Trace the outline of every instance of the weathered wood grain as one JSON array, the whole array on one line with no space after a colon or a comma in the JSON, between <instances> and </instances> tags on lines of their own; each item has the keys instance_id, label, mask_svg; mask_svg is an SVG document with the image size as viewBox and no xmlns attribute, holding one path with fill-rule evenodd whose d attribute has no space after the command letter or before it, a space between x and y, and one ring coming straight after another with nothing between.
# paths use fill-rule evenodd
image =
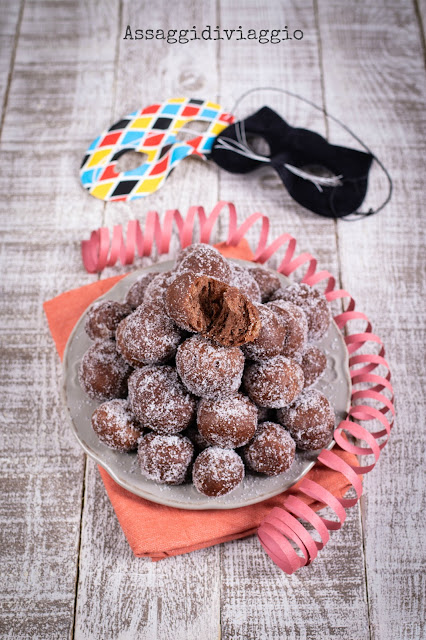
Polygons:
<instances>
[{"instance_id":1,"label":"weathered wood grain","mask_svg":"<svg viewBox=\"0 0 426 640\"><path fill-rule=\"evenodd\" d=\"M227 640L242 638L315 638L320 637L341 638L345 636L362 639L368 637L368 619L359 507L355 507L345 525L345 530L333 537L326 551L322 552L313 567L308 567L290 578L281 573L270 561L255 538L246 542L224 545L222 556L223 578L221 610L222 637ZM279 3L263 7L260 16L256 2L246 3L242 13L237 6L226 2L221 4L220 24L262 25L265 29L286 25L293 30L300 27L306 35L303 46L286 42L281 45L254 45L245 42L232 47L227 43L220 43L221 92L230 97L226 101L232 104L247 88L259 86L283 87L307 97L317 104L322 105L321 67L313 2ZM327 268L339 278L339 265L335 222L318 216L304 209L292 200L272 169L247 176L220 173L220 197L237 203L240 222L249 214L259 210L267 214L271 221L270 240L285 232L289 232L298 239L298 252L307 251L318 257L321 268ZM238 116L244 117L266 104L272 106L291 124L316 130L326 134L326 125L322 114L297 100L280 94L265 91L248 97L240 106ZM253 241L258 237L259 227L249 233ZM350 601L352 612L348 616L345 604ZM354 546L353 552L348 550L348 543Z\"/></svg>"},{"instance_id":2,"label":"weathered wood grain","mask_svg":"<svg viewBox=\"0 0 426 640\"><path fill-rule=\"evenodd\" d=\"M300 570L291 576L285 574L273 564L261 549L256 537L223 545L222 556L223 569L221 610L222 638L237 640L251 638L258 640L268 640L272 638L285 638L289 640L327 638L363 640L369 637L368 618L366 610L366 587L364 577L362 538L358 507L348 511L348 517L341 531L332 534L332 539L313 564Z\"/></svg>"},{"instance_id":3,"label":"weathered wood grain","mask_svg":"<svg viewBox=\"0 0 426 640\"><path fill-rule=\"evenodd\" d=\"M242 8L227 0L213 4L185 0L175 12L165 0L148 6L144 1L55 2L26 0L24 4L0 1L0 100L9 87L1 141L0 259L2 263L0 325L1 522L0 633L1 638L161 638L252 639L271 638L421 638L424 633L424 544L420 522L424 512L422 411L424 331L419 325L424 299L424 235L423 212L425 133L424 59L419 15L425 25L426 5L396 1L343 5L336 0L265 3L247 0ZM288 231L298 239L298 248L316 254L321 266L338 275L372 319L386 345L393 370L398 404L398 421L391 442L373 473L365 478L366 493L361 507L352 509L342 530L334 534L313 565L288 578L267 558L255 537L156 563L134 558L123 536L94 464L90 460L84 473L84 456L66 428L59 392L60 367L41 308L42 301L66 289L97 279L83 270L78 245L91 229L137 218L144 221L147 211L201 204L209 211L219 197L236 202L240 221L258 209L271 217L271 238ZM212 98L229 108L243 91L256 85L278 85L303 94L349 123L385 161L395 181L394 201L377 217L355 224L332 222L305 211L291 200L274 173L266 169L250 177L232 176L210 164L195 160L182 162L160 191L138 202L105 204L87 195L80 186L77 170L86 147L103 128L130 110L176 94ZM218 24L223 28L301 28L305 39L279 45L238 42L197 42L185 45L123 40L125 24L135 27L182 28ZM241 119L267 102L293 124L328 132L322 115L291 98L267 93L248 98L235 114ZM385 185L377 170L372 173L368 204L379 200ZM342 131L329 125L332 142L354 145ZM214 240L227 237L224 224L216 228ZM248 234L255 245L258 227ZM106 269L103 277L125 269Z\"/></svg>"},{"instance_id":4,"label":"weathered wood grain","mask_svg":"<svg viewBox=\"0 0 426 640\"><path fill-rule=\"evenodd\" d=\"M115 0L94 0L84 3L78 1L66 2L52 2L48 0L25 0L25 18L22 25L20 42L16 60L17 64L40 66L65 65L73 64L81 70L78 76L82 76L82 63L89 63L93 71L99 71L106 64L114 61L120 11L120 3ZM83 99L85 95L81 87L79 98ZM88 100L87 109L92 111L90 102ZM15 4L9 1L9 5Z\"/></svg>"},{"instance_id":5,"label":"weathered wood grain","mask_svg":"<svg viewBox=\"0 0 426 640\"><path fill-rule=\"evenodd\" d=\"M423 343L419 321L422 314L425 286L424 269L425 245L423 216L424 180L420 172L425 152L425 77L419 29L413 5L409 3L358 3L350 7L331 2L319 5L320 32L324 59L326 103L332 113L341 114L380 157L392 174L395 189L393 200L384 211L372 218L354 224L338 223L343 285L358 299L358 307L368 313L376 331L384 339L393 371L397 403L397 422L390 445L372 474L366 477L362 507L371 631L373 638L420 638L424 632L424 536L417 517L424 507L423 474L424 441L419 429L422 401L422 368L418 346ZM384 192L383 186L377 188L373 177L370 188L373 202L379 202ZM357 86L357 100L348 89ZM340 133L332 126L332 136Z\"/></svg>"},{"instance_id":6,"label":"weathered wood grain","mask_svg":"<svg viewBox=\"0 0 426 640\"><path fill-rule=\"evenodd\" d=\"M415 0L415 7L419 24L419 29L423 42L423 52L425 56L425 63L426 61L426 49L425 45L426 41L426 0Z\"/></svg>"},{"instance_id":7,"label":"weathered wood grain","mask_svg":"<svg viewBox=\"0 0 426 640\"><path fill-rule=\"evenodd\" d=\"M133 556L117 522L96 469L90 462L85 490L85 499L75 633L75 638L134 638L182 640L201 637L214 640L218 637L220 620L220 555L218 547L154 563L147 559L138 559ZM99 131L109 123L136 109L170 97L185 95L216 99L217 82L214 43L201 45L201 56L196 43L180 46L165 45L160 41L135 41L123 40L125 25L130 24L133 28L155 26L165 29L177 28L178 17L167 12L165 3L156 3L148 13L145 2L123 2L121 29L118 38L112 113L98 127ZM159 191L142 200L126 203L106 203L104 223L110 228L117 223L124 224L131 219L143 221L148 210L155 209L163 216L166 209L178 207L184 215L191 204L213 205L217 199L217 168L204 162L188 159L180 164ZM187 25L212 23L215 19L215 7L185 2L179 7ZM105 270L105 275L130 270L125 267ZM175 253L177 245L176 236L172 244ZM142 260L137 260L133 268L141 265ZM206 67L206 59L212 62Z\"/></svg>"},{"instance_id":8,"label":"weathered wood grain","mask_svg":"<svg viewBox=\"0 0 426 640\"><path fill-rule=\"evenodd\" d=\"M216 43L207 41L196 41L185 44L166 44L160 40L124 40L126 26L131 24L133 31L137 28L160 28L167 32L171 29L186 29L196 25L202 29L204 25L216 23L216 10L213 4L194 3L190 0L180 4L179 16L168 11L166 2L155 3L148 11L145 2L123 2L121 29L118 42L118 53L116 73L116 88L112 121L136 109L174 97L186 96L217 101L218 79L216 52ZM166 210L178 208L184 216L191 205L204 205L208 211L218 200L218 169L214 164L190 157L176 165L172 173L159 190L147 197L131 202L107 203L105 210L105 221L108 226L118 223L124 224L131 219L138 219L142 224L148 210L157 210L162 217ZM175 233L170 252L175 253L178 246Z\"/></svg>"},{"instance_id":9,"label":"weathered wood grain","mask_svg":"<svg viewBox=\"0 0 426 640\"><path fill-rule=\"evenodd\" d=\"M0 1L0 13L2 17L0 21L0 119L2 124L4 111L7 101L7 97L10 80L15 61L16 46L19 35L22 12L22 2L11 3L6 0Z\"/></svg>"},{"instance_id":10,"label":"weathered wood grain","mask_svg":"<svg viewBox=\"0 0 426 640\"><path fill-rule=\"evenodd\" d=\"M221 93L225 102L233 105L239 96L247 90L256 87L280 87L305 96L321 106L322 102L321 73L313 2L306 1L298 3L277 2L264 7L260 13L258 2L246 2L242 12L237 5L227 2L221 4L220 22L224 25L241 25L246 29L255 24L263 28L275 29L288 26L290 30L301 29L305 35L302 41L277 44L254 44L250 41L234 43L220 42ZM267 168L245 176L231 174L221 171L219 175L221 198L237 202L240 222L253 211L261 211L271 217L271 239L284 232L289 232L299 240L299 248L311 252L318 257L323 267L338 273L336 253L335 227L333 222L304 209L291 198L274 170ZM311 128L322 134L326 132L324 118L321 113L292 97L269 91L261 91L247 97L238 107L236 115L240 119L246 117L266 104L274 109L292 125ZM258 237L258 226L250 233L253 240Z\"/></svg>"},{"instance_id":11,"label":"weathered wood grain","mask_svg":"<svg viewBox=\"0 0 426 640\"><path fill-rule=\"evenodd\" d=\"M70 635L74 612L84 467L84 456L67 428L60 394L61 369L42 309L42 301L64 290L95 279L84 272L79 253L79 243L86 227L100 224L102 206L96 202L87 216L85 195L79 184L76 169L80 163L81 143L73 143L70 131L85 137L90 128L90 120L95 108L108 109L110 97L101 82L91 93L86 81L95 77L94 68L102 63L93 42L91 65L69 55L67 61L59 61L60 39L55 46L55 30L61 23L62 37L68 32L76 46L75 34L86 32L85 2L77 3L27 3L23 11L21 29L9 91L0 149L2 163L0 216L2 265L0 322L1 326L1 378L0 382L2 447L1 452L1 536L2 570L0 580L0 636L6 638L64 638ZM111 62L97 75L107 83L113 69ZM43 48L50 61L38 61L35 53ZM44 30L44 45L33 29L35 24ZM92 16L92 28L96 28L96 16Z\"/></svg>"},{"instance_id":12,"label":"weathered wood grain","mask_svg":"<svg viewBox=\"0 0 426 640\"><path fill-rule=\"evenodd\" d=\"M217 639L219 623L219 548L204 550L154 563L150 559L134 557L125 539L109 501L95 463L88 461L84 516L82 532L81 565L75 633L75 639L124 638L183 640L190 638Z\"/></svg>"}]
</instances>

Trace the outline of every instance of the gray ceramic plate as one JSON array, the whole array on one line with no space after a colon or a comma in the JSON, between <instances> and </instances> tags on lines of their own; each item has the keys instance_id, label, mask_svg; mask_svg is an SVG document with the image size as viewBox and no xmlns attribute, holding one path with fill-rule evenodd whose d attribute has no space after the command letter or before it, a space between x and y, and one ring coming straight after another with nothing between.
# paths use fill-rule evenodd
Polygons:
<instances>
[{"instance_id":1,"label":"gray ceramic plate","mask_svg":"<svg viewBox=\"0 0 426 640\"><path fill-rule=\"evenodd\" d=\"M91 427L91 415L99 402L90 400L80 388L77 373L82 356L92 343L85 333L84 326L87 314L83 314L73 330L66 347L63 366L63 396L70 420L70 425L77 439L88 455L104 468L117 483L131 492L151 501L169 506L193 510L210 509L232 509L256 503L276 495L287 489L305 475L314 464L319 451L306 453L297 451L294 463L288 471L276 477L246 476L242 484L228 495L216 498L209 498L199 493L193 485L169 486L158 484L143 477L139 471L135 453L121 453L111 450L100 442ZM334 406L336 413L336 424L345 417L349 408L351 388L347 351L341 332L333 321L327 334L318 344L327 354L327 368L324 375L314 386L323 392ZM123 300L128 289L142 273L166 271L173 267L173 262L165 262L131 273L99 299ZM256 266L252 263L236 260L234 262L247 266ZM280 275L283 283L289 283L288 279ZM333 448L333 441L328 448Z\"/></svg>"}]
</instances>

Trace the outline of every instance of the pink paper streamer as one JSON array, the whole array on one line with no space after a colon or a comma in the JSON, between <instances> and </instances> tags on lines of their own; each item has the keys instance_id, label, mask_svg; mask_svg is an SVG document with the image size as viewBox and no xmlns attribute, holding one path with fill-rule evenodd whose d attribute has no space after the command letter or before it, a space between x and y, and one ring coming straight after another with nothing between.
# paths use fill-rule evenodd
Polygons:
<instances>
[{"instance_id":1,"label":"pink paper streamer","mask_svg":"<svg viewBox=\"0 0 426 640\"><path fill-rule=\"evenodd\" d=\"M286 247L284 256L278 268L280 272L287 276L300 267L306 267L302 281L312 286L324 282L326 300L348 299L345 311L336 315L334 319L341 330L346 332L345 340L350 356L349 362L353 387L350 410L346 419L341 421L334 433L334 439L340 448L353 454L374 457L374 461L363 466L351 466L332 451L322 450L316 462L344 475L352 485L357 496L353 498L337 498L319 484L305 477L299 486L299 491L330 508L338 520L325 519L296 496L289 496L283 506L274 508L263 520L258 529L258 537L265 551L282 570L289 574L312 562L329 539L329 531L341 529L346 517L346 509L356 504L363 493L360 476L370 472L378 461L381 451L388 442L395 412L390 368L385 358L385 350L381 339L372 332L372 326L366 315L355 310L355 301L346 290L335 289L336 279L327 271L317 271L317 261L309 252L295 256L296 240L289 234L282 234L268 246L269 218L261 213L253 213L238 227L235 207L231 202L219 201L208 216L202 206L190 206L185 219L177 209L166 211L163 222L156 211L148 211L144 232L137 220L129 221L125 240L121 224L114 226L111 240L108 228L101 228L92 232L90 239L82 242L82 256L85 267L90 273L101 272L105 267L115 265L119 259L123 265L131 264L136 256L150 256L155 241L158 254L168 253L174 224L177 228L181 248L192 243L196 217L199 223L200 242L209 243L214 225L222 214L229 216L227 245L236 246L254 224L260 221L261 226L257 248L254 253L254 261L264 263L282 247ZM365 322L364 331L351 334L349 323L354 320ZM365 345L374 346L377 350L372 353L357 353ZM360 446L348 440L346 435L365 442L367 446ZM386 370L385 376L373 373L379 366ZM373 432L366 426L378 424L382 427ZM303 520L313 527L312 533L298 519Z\"/></svg>"}]
</instances>

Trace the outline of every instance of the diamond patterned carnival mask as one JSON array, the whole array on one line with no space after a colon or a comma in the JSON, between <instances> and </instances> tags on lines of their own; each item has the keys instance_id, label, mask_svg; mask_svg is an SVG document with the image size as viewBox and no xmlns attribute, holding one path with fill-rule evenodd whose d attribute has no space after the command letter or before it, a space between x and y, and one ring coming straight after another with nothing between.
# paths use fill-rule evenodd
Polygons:
<instances>
[{"instance_id":1,"label":"diamond patterned carnival mask","mask_svg":"<svg viewBox=\"0 0 426 640\"><path fill-rule=\"evenodd\" d=\"M186 98L174 98L158 104L154 104L132 113L115 123L94 140L88 149L80 168L80 177L82 184L93 196L105 201L132 200L144 197L154 192L162 185L173 169L180 161L189 156L194 155L206 160L210 154L214 141L220 132L234 121L233 116L223 110L221 106L206 100ZM134 169L120 172L116 172L116 165L120 157L129 151L138 152L145 154L144 162ZM201 133L186 130L194 137L181 141L178 136L188 123L194 121L207 123L207 129Z\"/></svg>"}]
</instances>

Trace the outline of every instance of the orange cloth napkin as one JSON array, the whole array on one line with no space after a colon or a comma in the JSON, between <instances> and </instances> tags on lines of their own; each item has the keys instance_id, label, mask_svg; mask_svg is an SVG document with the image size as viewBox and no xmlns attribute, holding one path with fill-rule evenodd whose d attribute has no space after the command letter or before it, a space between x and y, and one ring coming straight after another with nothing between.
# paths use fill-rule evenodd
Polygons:
<instances>
[{"instance_id":1,"label":"orange cloth napkin","mask_svg":"<svg viewBox=\"0 0 426 640\"><path fill-rule=\"evenodd\" d=\"M158 560L231 540L245 537L255 533L262 519L276 506L282 506L287 496L291 494L296 495L317 511L324 505L314 502L298 491L298 484L294 485L290 490L263 502L245 507L229 510L214 510L192 511L169 507L154 503L133 494L119 486L102 467L98 467L111 502L124 533L135 555L141 557L149 557L153 560ZM44 307L50 330L59 354L62 359L66 343L74 326L85 309L97 298L106 292L119 280L125 276L120 275L96 282L64 293L44 303ZM305 476L319 483L337 497L343 497L351 485L344 476L318 464ZM215 245L225 256L250 260L254 257L247 242L244 238L237 247L229 247L222 243ZM356 457L336 448L334 452L350 464L357 464Z\"/></svg>"}]
</instances>

